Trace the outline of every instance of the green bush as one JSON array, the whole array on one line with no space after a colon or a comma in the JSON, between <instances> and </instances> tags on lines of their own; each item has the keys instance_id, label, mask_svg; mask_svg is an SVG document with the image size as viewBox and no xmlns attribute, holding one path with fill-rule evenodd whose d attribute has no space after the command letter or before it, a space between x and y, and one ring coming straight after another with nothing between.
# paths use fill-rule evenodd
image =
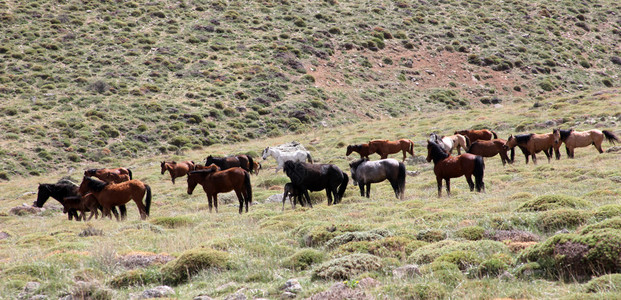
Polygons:
<instances>
[{"instance_id":1,"label":"green bush","mask_svg":"<svg viewBox=\"0 0 621 300\"><path fill-rule=\"evenodd\" d=\"M482 262L480 265L470 271L469 275L476 277L496 277L500 275L505 272L508 268L507 264L501 260L497 258L492 258Z\"/></svg>"},{"instance_id":2,"label":"green bush","mask_svg":"<svg viewBox=\"0 0 621 300\"><path fill-rule=\"evenodd\" d=\"M456 234L458 236L465 239L470 240L479 240L483 239L485 233L485 229L483 227L477 226L471 226L469 227L465 227L460 229Z\"/></svg>"},{"instance_id":3,"label":"green bush","mask_svg":"<svg viewBox=\"0 0 621 300\"><path fill-rule=\"evenodd\" d=\"M432 262L437 258L445 254L455 251L468 251L476 254L479 259L488 259L494 254L503 253L508 254L509 250L505 244L499 242L487 240L458 242L451 240L445 240L439 242L420 247L416 250L408 257L408 261L412 263L423 264Z\"/></svg>"},{"instance_id":4,"label":"green bush","mask_svg":"<svg viewBox=\"0 0 621 300\"><path fill-rule=\"evenodd\" d=\"M190 218L186 216L172 216L170 217L156 217L150 220L151 223L157 225L162 226L168 228L176 228L191 225L194 223L191 218Z\"/></svg>"},{"instance_id":5,"label":"green bush","mask_svg":"<svg viewBox=\"0 0 621 300\"><path fill-rule=\"evenodd\" d=\"M446 239L446 234L444 231L432 229L428 229L430 230L424 230L418 233L416 237L419 240L432 243L433 242L437 242Z\"/></svg>"},{"instance_id":6,"label":"green bush","mask_svg":"<svg viewBox=\"0 0 621 300\"><path fill-rule=\"evenodd\" d=\"M303 249L298 251L294 254L285 260L284 266L296 270L304 270L315 264L323 262L327 256L324 252L313 249Z\"/></svg>"},{"instance_id":7,"label":"green bush","mask_svg":"<svg viewBox=\"0 0 621 300\"><path fill-rule=\"evenodd\" d=\"M352 254L346 256L328 261L322 264L315 269L312 276L315 279L321 279L344 280L349 279L361 273L380 270L382 267L382 260L376 256L368 254Z\"/></svg>"},{"instance_id":8,"label":"green bush","mask_svg":"<svg viewBox=\"0 0 621 300\"><path fill-rule=\"evenodd\" d=\"M231 263L229 254L225 252L207 248L200 248L186 251L178 258L168 263L161 268L162 277L165 284L176 285L186 282L191 277L203 270L210 269L231 269Z\"/></svg>"},{"instance_id":9,"label":"green bush","mask_svg":"<svg viewBox=\"0 0 621 300\"><path fill-rule=\"evenodd\" d=\"M539 214L537 224L538 228L542 231L547 232L553 231L565 228L570 229L574 228L585 223L590 216L590 212L585 212L580 210L570 209L560 209L556 210L552 210L543 212Z\"/></svg>"},{"instance_id":10,"label":"green bush","mask_svg":"<svg viewBox=\"0 0 621 300\"><path fill-rule=\"evenodd\" d=\"M336 248L341 245L354 241L372 241L382 239L386 236L390 235L390 233L384 232L379 232L371 230L373 231L361 232L348 232L330 239L324 246L328 249L332 249Z\"/></svg>"},{"instance_id":11,"label":"green bush","mask_svg":"<svg viewBox=\"0 0 621 300\"><path fill-rule=\"evenodd\" d=\"M521 205L516 211L522 212L529 211L544 211L557 209L564 208L586 208L592 206L589 202L575 197L564 195L546 195L535 198L537 199L528 201Z\"/></svg>"},{"instance_id":12,"label":"green bush","mask_svg":"<svg viewBox=\"0 0 621 300\"><path fill-rule=\"evenodd\" d=\"M474 252L468 251L457 250L442 255L434 260L434 262L443 262L441 261L448 262L454 264L462 271L469 269L470 267L478 265L480 262L480 260Z\"/></svg>"},{"instance_id":13,"label":"green bush","mask_svg":"<svg viewBox=\"0 0 621 300\"><path fill-rule=\"evenodd\" d=\"M615 217L613 218L604 220L600 222L586 226L580 230L580 233L584 234L593 232L593 231L601 229L612 229L621 230L621 217Z\"/></svg>"},{"instance_id":14,"label":"green bush","mask_svg":"<svg viewBox=\"0 0 621 300\"><path fill-rule=\"evenodd\" d=\"M584 285L584 290L589 293L610 292L614 292L618 293L621 292L621 274L609 274L594 278Z\"/></svg>"},{"instance_id":15,"label":"green bush","mask_svg":"<svg viewBox=\"0 0 621 300\"><path fill-rule=\"evenodd\" d=\"M157 269L149 268L144 269L136 269L125 272L118 275L113 278L108 284L115 288L123 288L133 286L139 286L150 285L155 284L160 282L162 278L162 273Z\"/></svg>"}]
</instances>

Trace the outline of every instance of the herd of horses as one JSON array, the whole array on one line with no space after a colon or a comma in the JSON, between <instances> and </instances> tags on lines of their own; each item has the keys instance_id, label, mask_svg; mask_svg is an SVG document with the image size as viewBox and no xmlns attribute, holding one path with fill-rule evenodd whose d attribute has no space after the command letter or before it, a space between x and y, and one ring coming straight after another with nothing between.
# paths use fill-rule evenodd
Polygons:
<instances>
[{"instance_id":1,"label":"herd of horses","mask_svg":"<svg viewBox=\"0 0 621 300\"><path fill-rule=\"evenodd\" d=\"M521 150L528 164L530 156L536 165L536 154L543 151L550 163L553 150L557 159L561 159L560 148L564 142L568 158L574 158L574 149L594 145L600 154L604 151L601 146L605 139L612 143L621 141L612 131L594 129L582 132L571 130L553 129L551 133L510 135L507 140L499 139L496 133L490 130L468 130L456 131L452 136L442 136L432 133L427 140L427 162L433 161L437 184L438 197L442 196L442 182L446 182L446 191L450 197L450 179L464 176L471 191L483 192L485 188L484 179L485 164L483 158L500 155L503 165L514 162L515 146ZM33 205L41 208L50 196L63 204L63 212L68 214L69 220L87 220L86 213L90 212L89 220L101 210L103 217L114 215L117 220L126 218L126 204L133 199L143 220L149 216L152 197L151 187L139 180L133 179L131 170L124 168L87 169L80 185L64 179L54 184L39 184L37 199ZM239 201L239 213L248 212L248 207L252 202L252 187L250 174L258 174L262 167L253 157L244 154L224 157L207 156L204 165L189 162L161 161L161 174L169 172L173 185L176 178L187 176L187 193L191 194L199 183L207 195L210 214L213 206L218 213L217 194L234 191ZM271 156L277 161L276 173L281 168L291 181L285 184L282 200L283 211L287 197L294 209L297 202L303 206L313 206L308 192L325 190L329 205L340 203L349 182L349 175L334 164L315 164L311 155L306 149L267 147L262 152L263 161ZM361 157L349 164L353 184L359 186L361 196L369 198L371 184L387 180L391 185L397 199L404 199L406 168L404 162L408 153L413 156L413 141L406 139L394 140L372 140L367 143L347 146L346 157L356 151ZM401 162L387 156L403 151L403 158ZM379 154L380 160L368 160L370 154ZM457 150L458 155L452 156L453 150Z\"/></svg>"}]
</instances>

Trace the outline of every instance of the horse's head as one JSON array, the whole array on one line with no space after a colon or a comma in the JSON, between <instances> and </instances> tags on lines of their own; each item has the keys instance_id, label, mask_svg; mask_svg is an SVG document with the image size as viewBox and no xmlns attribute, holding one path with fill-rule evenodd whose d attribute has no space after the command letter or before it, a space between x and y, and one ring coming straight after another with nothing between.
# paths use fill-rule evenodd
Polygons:
<instances>
[{"instance_id":1,"label":"horse's head","mask_svg":"<svg viewBox=\"0 0 621 300\"><path fill-rule=\"evenodd\" d=\"M88 183L93 180L88 176L84 176L82 181L78 189L78 193L81 195L85 195L89 193L90 189Z\"/></svg>"},{"instance_id":2,"label":"horse's head","mask_svg":"<svg viewBox=\"0 0 621 300\"><path fill-rule=\"evenodd\" d=\"M161 163L161 174L164 174L166 170L166 163L167 162L163 161Z\"/></svg>"},{"instance_id":3,"label":"horse's head","mask_svg":"<svg viewBox=\"0 0 621 300\"><path fill-rule=\"evenodd\" d=\"M198 171L193 171L189 173L188 172L187 181L188 186L187 191L187 192L190 196L198 183L200 175L199 176Z\"/></svg>"},{"instance_id":4,"label":"horse's head","mask_svg":"<svg viewBox=\"0 0 621 300\"><path fill-rule=\"evenodd\" d=\"M348 156L353 152L354 148L352 145L348 145L347 148L346 152L346 156Z\"/></svg>"},{"instance_id":5,"label":"horse's head","mask_svg":"<svg viewBox=\"0 0 621 300\"><path fill-rule=\"evenodd\" d=\"M560 131L559 129L553 129L554 143L555 145L560 143L561 138Z\"/></svg>"},{"instance_id":6,"label":"horse's head","mask_svg":"<svg viewBox=\"0 0 621 300\"><path fill-rule=\"evenodd\" d=\"M51 190L50 192L49 184L39 184L38 189L38 193L36 201L32 204L36 207L42 207L47 200L50 196Z\"/></svg>"},{"instance_id":7,"label":"horse's head","mask_svg":"<svg viewBox=\"0 0 621 300\"><path fill-rule=\"evenodd\" d=\"M210 155L206 158L205 165L207 166L213 164L213 157L214 156Z\"/></svg>"},{"instance_id":8,"label":"horse's head","mask_svg":"<svg viewBox=\"0 0 621 300\"><path fill-rule=\"evenodd\" d=\"M92 168L94 169L89 169L85 170L84 175L85 176L92 176L96 175L98 169L96 169Z\"/></svg>"},{"instance_id":9,"label":"horse's head","mask_svg":"<svg viewBox=\"0 0 621 300\"><path fill-rule=\"evenodd\" d=\"M271 147L270 149L270 147L266 147L262 152L262 158L263 160L267 159L267 158L270 154Z\"/></svg>"},{"instance_id":10,"label":"horse's head","mask_svg":"<svg viewBox=\"0 0 621 300\"><path fill-rule=\"evenodd\" d=\"M510 135L506 142L503 146L503 149L508 150L515 147L517 144L517 139L512 135Z\"/></svg>"},{"instance_id":11,"label":"horse's head","mask_svg":"<svg viewBox=\"0 0 621 300\"><path fill-rule=\"evenodd\" d=\"M445 151L438 143L429 140L427 144L428 154L426 158L427 162L431 162L433 159L434 163L435 163L440 160L444 159L449 156L451 155Z\"/></svg>"}]
</instances>

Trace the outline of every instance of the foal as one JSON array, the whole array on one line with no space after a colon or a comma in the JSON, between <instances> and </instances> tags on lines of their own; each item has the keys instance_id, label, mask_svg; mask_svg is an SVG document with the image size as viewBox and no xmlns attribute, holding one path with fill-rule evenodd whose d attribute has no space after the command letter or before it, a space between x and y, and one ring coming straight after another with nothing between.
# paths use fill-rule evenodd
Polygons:
<instances>
[{"instance_id":1,"label":"foal","mask_svg":"<svg viewBox=\"0 0 621 300\"><path fill-rule=\"evenodd\" d=\"M171 178L173 184L175 184L175 178L184 176L191 171L195 170L195 163L192 161L184 161L178 163L174 161L170 162L162 161L161 164L161 172L162 176L167 170L170 174Z\"/></svg>"}]
</instances>

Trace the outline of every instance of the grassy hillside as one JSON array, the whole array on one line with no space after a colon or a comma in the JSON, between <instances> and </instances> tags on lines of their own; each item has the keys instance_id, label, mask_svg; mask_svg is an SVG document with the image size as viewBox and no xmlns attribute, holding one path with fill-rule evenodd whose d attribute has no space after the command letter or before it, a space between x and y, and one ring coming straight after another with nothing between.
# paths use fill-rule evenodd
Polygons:
<instances>
[{"instance_id":1,"label":"grassy hillside","mask_svg":"<svg viewBox=\"0 0 621 300\"><path fill-rule=\"evenodd\" d=\"M588 281L599 264L591 265L591 269L568 272L565 260L555 267L553 259L544 251L555 238L570 241L553 249L572 259L584 254L584 244L594 241L601 246L590 252L590 260L617 268L618 244L621 240L618 223L621 216L619 151L600 154L592 147L576 149L576 159L568 160L564 152L561 160L548 163L540 153L538 165L525 165L519 150L514 164L503 167L498 157L486 159L485 180L487 191L482 194L469 192L464 178L452 180L452 197L437 198L435 179L431 164L421 161L426 155L425 140L429 132L448 133L467 127L492 127L504 138L515 132L550 132L553 124L578 129L605 128L620 133L621 97L615 90L542 100L537 105L527 102L470 110L415 112L407 117L323 128L298 134L230 144L217 144L176 156L164 154L125 160L125 165L133 167L135 177L152 185L154 196L150 219L141 222L134 204L128 204L128 221L94 220L88 223L68 222L53 199L48 201L45 211L35 215L11 215L9 209L34 200L37 182L53 182L64 175L80 180L81 171L56 170L40 176L19 177L0 183L0 231L11 235L0 241L0 298L15 298L21 293L27 297L40 294L55 298L69 294L96 299L126 299L164 282L174 288L173 298L190 299L201 294L220 299L238 292L248 297L280 298L285 281L297 278L302 286L296 297L303 298L328 290L336 283L347 281L344 293L363 293L372 298L437 299L450 297L463 299L524 298L612 299L619 296L617 276L604 276ZM318 161L333 163L345 170L352 157L345 157L345 146L379 137L391 138L408 137L415 141L415 158L407 160L407 170L420 172L416 177L407 177L405 200L396 200L388 182L373 184L370 199L358 196L358 187L349 186L342 204L327 207L324 193L313 193L314 208L281 209L281 204L265 201L270 195L280 194L287 177L273 171L275 163L271 158L263 162L264 170L257 176L252 176L255 203L248 214L238 215L233 194L220 195L220 213L208 213L205 194L199 189L187 196L185 180L181 177L174 186L167 175L160 175L158 161L167 158L200 160L208 153L259 152L263 147L295 140L303 142ZM420 274L402 277L392 271L407 264L418 264ZM375 278L380 285L365 287L363 278ZM40 286L25 288L32 281L40 282ZM571 265L582 266L583 262L577 259ZM148 266L141 264L149 260L157 262ZM175 261L158 264L167 257ZM556 234L564 229L570 234ZM349 262L353 269L343 269Z\"/></svg>"},{"instance_id":2,"label":"grassy hillside","mask_svg":"<svg viewBox=\"0 0 621 300\"><path fill-rule=\"evenodd\" d=\"M128 158L177 153L218 143L232 143L366 120L409 115L413 112L480 109L490 104L540 101L550 96L619 85L621 51L615 46L621 35L621 6L615 1L323 1L56 1L6 1L0 2L0 78L1 178L44 174L54 168L70 169L90 165L125 164Z\"/></svg>"}]
</instances>

